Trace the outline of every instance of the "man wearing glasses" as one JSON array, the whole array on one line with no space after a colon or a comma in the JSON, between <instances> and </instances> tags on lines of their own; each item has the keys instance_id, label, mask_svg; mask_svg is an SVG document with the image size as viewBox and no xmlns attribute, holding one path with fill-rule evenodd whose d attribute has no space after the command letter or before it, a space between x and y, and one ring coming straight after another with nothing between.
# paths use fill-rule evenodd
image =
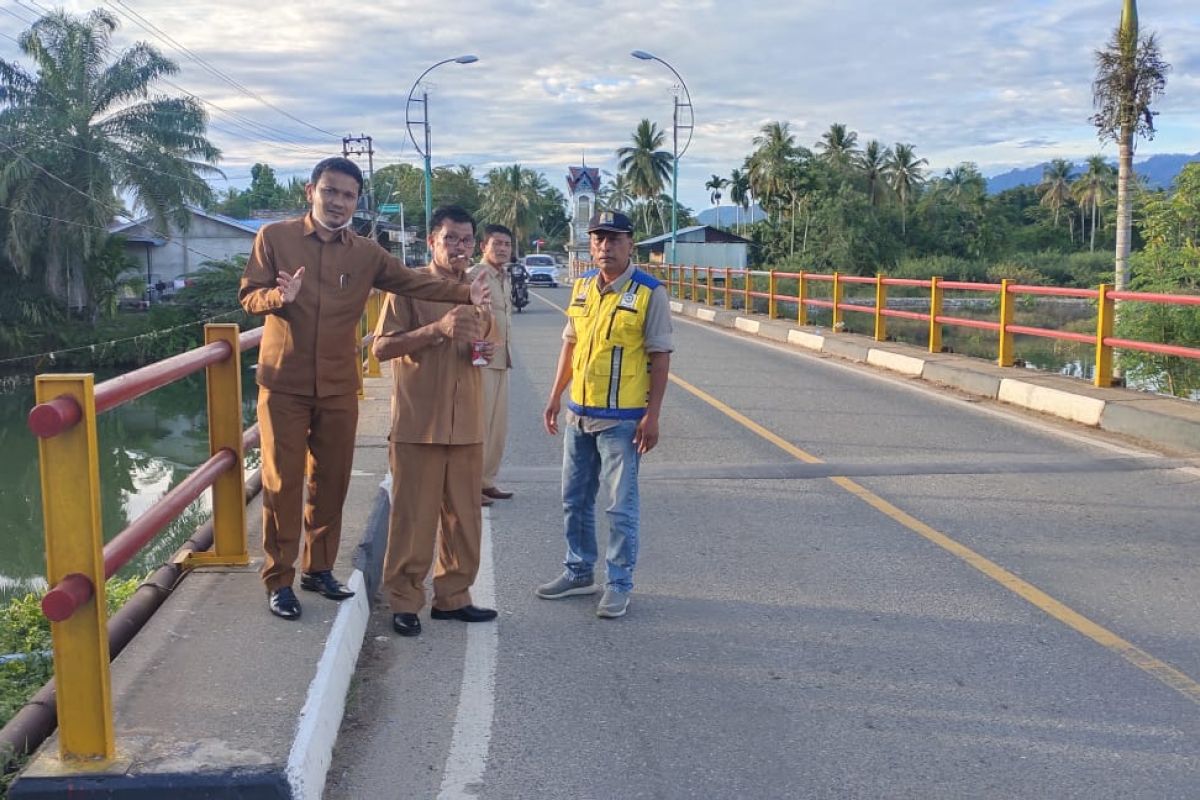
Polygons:
<instances>
[{"instance_id":1,"label":"man wearing glasses","mask_svg":"<svg viewBox=\"0 0 1200 800\"><path fill-rule=\"evenodd\" d=\"M394 379L389 453L392 475L391 510L383 579L397 634L408 637L421 634L419 613L425 604L424 581L436 557L432 619L483 622L494 620L497 611L473 606L470 591L479 568L482 520L481 504L484 429L481 369L472 362L490 360L495 347L484 339L492 325L491 311L430 300L388 295L371 347L379 360L391 360ZM475 246L475 223L470 214L458 206L438 207L431 216L428 240L432 263L419 271L466 287L471 284L467 272Z\"/></svg>"}]
</instances>

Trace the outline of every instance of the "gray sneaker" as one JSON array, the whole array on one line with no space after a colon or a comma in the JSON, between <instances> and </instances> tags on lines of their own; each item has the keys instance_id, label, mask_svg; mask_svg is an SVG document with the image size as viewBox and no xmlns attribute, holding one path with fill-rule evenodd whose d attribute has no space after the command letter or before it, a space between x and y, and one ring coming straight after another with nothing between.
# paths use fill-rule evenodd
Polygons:
<instances>
[{"instance_id":1,"label":"gray sneaker","mask_svg":"<svg viewBox=\"0 0 1200 800\"><path fill-rule=\"evenodd\" d=\"M606 588L596 610L597 617L615 619L627 614L629 602L629 593L620 591L610 588Z\"/></svg>"},{"instance_id":2,"label":"gray sneaker","mask_svg":"<svg viewBox=\"0 0 1200 800\"><path fill-rule=\"evenodd\" d=\"M576 595L585 595L597 593L600 587L595 583L593 578L574 579L564 574L558 578L537 588L535 593L539 597L545 599L560 599Z\"/></svg>"}]
</instances>

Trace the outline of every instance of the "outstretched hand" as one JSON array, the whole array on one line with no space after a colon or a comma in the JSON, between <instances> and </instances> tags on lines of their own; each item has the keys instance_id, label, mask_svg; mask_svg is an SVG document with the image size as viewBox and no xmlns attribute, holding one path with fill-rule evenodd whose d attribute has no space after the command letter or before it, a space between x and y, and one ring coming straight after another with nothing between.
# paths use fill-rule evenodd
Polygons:
<instances>
[{"instance_id":1,"label":"outstretched hand","mask_svg":"<svg viewBox=\"0 0 1200 800\"><path fill-rule=\"evenodd\" d=\"M490 308L492 299L486 276L486 270L480 270L470 286L470 295L471 303L476 306L484 306Z\"/></svg>"},{"instance_id":2,"label":"outstretched hand","mask_svg":"<svg viewBox=\"0 0 1200 800\"><path fill-rule=\"evenodd\" d=\"M280 271L277 276L277 284L281 292L281 299L284 304L289 304L295 300L300 290L305 267L301 265L293 274L289 275L288 273Z\"/></svg>"}]
</instances>

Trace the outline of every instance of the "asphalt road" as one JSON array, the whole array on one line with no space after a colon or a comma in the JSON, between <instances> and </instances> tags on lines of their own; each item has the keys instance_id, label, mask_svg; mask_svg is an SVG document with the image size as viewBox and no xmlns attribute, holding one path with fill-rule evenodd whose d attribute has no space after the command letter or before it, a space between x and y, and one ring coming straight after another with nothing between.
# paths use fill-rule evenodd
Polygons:
<instances>
[{"instance_id":1,"label":"asphalt road","mask_svg":"<svg viewBox=\"0 0 1200 800\"><path fill-rule=\"evenodd\" d=\"M593 596L543 602L531 590L559 572L563 548L558 478L562 442L541 431L540 417L559 344L566 289L538 289L533 304L515 319L516 364L512 373L511 432L501 483L518 494L487 511L492 556L484 579L502 615L494 627L427 620L420 639L393 636L385 607L375 612L326 789L329 798L1033 798L1200 798L1199 471L1076 428L931 390L923 385L677 319L674 357L659 446L643 463L642 542L631 612L618 621L596 619Z\"/></svg>"}]
</instances>

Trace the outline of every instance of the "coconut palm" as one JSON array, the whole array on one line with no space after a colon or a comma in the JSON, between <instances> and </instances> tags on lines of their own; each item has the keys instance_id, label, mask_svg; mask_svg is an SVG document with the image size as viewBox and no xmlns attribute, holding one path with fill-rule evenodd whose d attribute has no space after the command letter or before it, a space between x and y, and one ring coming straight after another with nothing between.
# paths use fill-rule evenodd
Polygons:
<instances>
[{"instance_id":1,"label":"coconut palm","mask_svg":"<svg viewBox=\"0 0 1200 800\"><path fill-rule=\"evenodd\" d=\"M131 195L138 209L154 214L165 229L168 218L186 231L190 216L185 205L211 201L211 192L202 175L220 173L213 166L220 153L205 137L206 115L198 99L150 96L154 81L178 71L177 66L148 44L136 44L114 56L110 39L119 22L110 12L97 9L80 18L57 10L39 19L18 38L19 47L37 69L31 74L16 63L0 60L0 204L10 207L4 236L6 257L22 276L40 273L49 293L70 305L81 303L80 267L103 248L107 226L122 205L118 196Z\"/></svg>"},{"instance_id":2,"label":"coconut palm","mask_svg":"<svg viewBox=\"0 0 1200 800\"><path fill-rule=\"evenodd\" d=\"M764 125L752 141L756 148L747 161L750 186L755 197L765 206L776 207L787 198L787 180L790 162L801 152L797 147L788 122L775 122Z\"/></svg>"},{"instance_id":3,"label":"coconut palm","mask_svg":"<svg viewBox=\"0 0 1200 800\"><path fill-rule=\"evenodd\" d=\"M1094 253L1096 228L1099 220L1099 208L1113 193L1113 169L1102 155L1093 155L1088 160L1088 169L1071 187L1073 197L1080 207L1082 214L1086 214L1090 208L1090 218L1091 229L1089 250Z\"/></svg>"},{"instance_id":4,"label":"coconut palm","mask_svg":"<svg viewBox=\"0 0 1200 800\"><path fill-rule=\"evenodd\" d=\"M526 235L536 227L539 221L539 210L541 198L539 181L544 184L544 178L532 170L515 165L494 168L487 173L480 214L486 222L504 225L513 231L514 245L519 253L520 243L526 241Z\"/></svg>"},{"instance_id":5,"label":"coconut palm","mask_svg":"<svg viewBox=\"0 0 1200 800\"><path fill-rule=\"evenodd\" d=\"M918 159L915 154L915 147L911 144L897 143L891 151L891 156L885 164L885 175L901 206L902 214L902 235L906 236L906 211L913 194L925 180L924 168L928 163L926 158Z\"/></svg>"},{"instance_id":6,"label":"coconut palm","mask_svg":"<svg viewBox=\"0 0 1200 800\"><path fill-rule=\"evenodd\" d=\"M672 153L661 149L665 143L665 132L658 129L657 125L643 118L632 136L632 145L617 149L618 166L629 182L629 188L634 197L648 201L657 197L669 183L672 167ZM646 230L650 229L648 215L644 221ZM643 208L646 214L650 204L645 204Z\"/></svg>"},{"instance_id":7,"label":"coconut palm","mask_svg":"<svg viewBox=\"0 0 1200 800\"><path fill-rule=\"evenodd\" d=\"M629 180L626 174L620 172L610 177L609 181L603 185L599 194L599 201L602 206L611 210L624 211L630 208L633 204L635 199L630 188Z\"/></svg>"},{"instance_id":8,"label":"coconut palm","mask_svg":"<svg viewBox=\"0 0 1200 800\"><path fill-rule=\"evenodd\" d=\"M1060 212L1072 199L1071 189L1074 167L1070 161L1063 159L1054 159L1044 167L1042 179L1035 189L1041 198L1040 202L1042 206L1052 210L1054 214L1054 226L1058 224Z\"/></svg>"},{"instance_id":9,"label":"coconut palm","mask_svg":"<svg viewBox=\"0 0 1200 800\"><path fill-rule=\"evenodd\" d=\"M820 160L832 167L841 170L846 170L856 161L858 153L857 146L857 132L849 131L843 123L833 123L828 131L821 135L821 140L816 144L816 149L820 154Z\"/></svg>"},{"instance_id":10,"label":"coconut palm","mask_svg":"<svg viewBox=\"0 0 1200 800\"><path fill-rule=\"evenodd\" d=\"M869 141L857 160L859 168L866 183L867 194L872 206L878 205L880 194L879 188L883 181L887 163L892 157L891 150L885 147L877 139Z\"/></svg>"},{"instance_id":11,"label":"coconut palm","mask_svg":"<svg viewBox=\"0 0 1200 800\"><path fill-rule=\"evenodd\" d=\"M1149 106L1164 92L1169 66L1162 59L1154 36L1139 37L1136 0L1124 0L1120 24L1106 48L1096 52L1097 75L1093 85L1093 101L1097 112L1092 118L1101 140L1113 140L1119 145L1115 258L1115 287L1118 291L1126 288L1129 277L1128 262L1131 242L1132 196L1130 182L1133 172L1132 160L1136 136L1154 137L1153 116Z\"/></svg>"},{"instance_id":12,"label":"coconut palm","mask_svg":"<svg viewBox=\"0 0 1200 800\"><path fill-rule=\"evenodd\" d=\"M710 202L715 206L719 206L722 196L722 191L729 183L728 179L713 173L705 184L705 188L710 190Z\"/></svg>"},{"instance_id":13,"label":"coconut palm","mask_svg":"<svg viewBox=\"0 0 1200 800\"><path fill-rule=\"evenodd\" d=\"M737 217L737 223L740 235L742 226L741 215L743 210L748 211L750 207L750 184L747 170L734 168L731 173L728 183L730 191L730 198L735 206Z\"/></svg>"}]
</instances>

